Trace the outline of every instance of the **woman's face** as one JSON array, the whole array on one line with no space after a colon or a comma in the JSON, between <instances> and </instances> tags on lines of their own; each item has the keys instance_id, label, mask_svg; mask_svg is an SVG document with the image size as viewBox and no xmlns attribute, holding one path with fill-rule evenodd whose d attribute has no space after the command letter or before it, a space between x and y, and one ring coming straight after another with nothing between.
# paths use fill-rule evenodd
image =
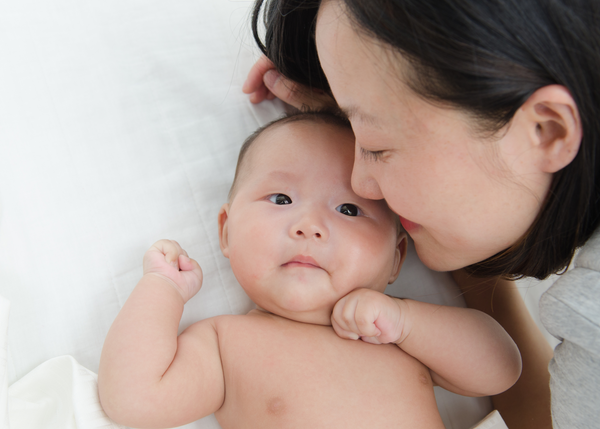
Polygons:
<instances>
[{"instance_id":1,"label":"woman's face","mask_svg":"<svg viewBox=\"0 0 600 429\"><path fill-rule=\"evenodd\" d=\"M319 13L316 31L317 48L320 62L338 104L349 116L356 138L355 160L352 178L353 189L360 196L373 199L385 198L392 209L399 214L404 226L413 239L420 258L426 265L435 270L453 270L481 261L511 246L527 231L537 215L550 185L551 175L541 172L527 149L532 136L524 121L515 119L494 138L483 138L474 131L473 123L463 111L434 105L420 98L403 83L403 71L408 70L399 56L367 36L356 32L338 0L324 0Z\"/></svg>"}]
</instances>

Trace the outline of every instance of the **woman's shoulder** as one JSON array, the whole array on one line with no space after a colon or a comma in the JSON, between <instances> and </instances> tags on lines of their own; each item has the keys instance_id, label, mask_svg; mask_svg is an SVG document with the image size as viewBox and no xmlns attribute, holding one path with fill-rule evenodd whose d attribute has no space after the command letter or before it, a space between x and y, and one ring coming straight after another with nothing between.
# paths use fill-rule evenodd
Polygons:
<instances>
[{"instance_id":1,"label":"woman's shoulder","mask_svg":"<svg viewBox=\"0 0 600 429\"><path fill-rule=\"evenodd\" d=\"M569 339L594 352L600 357L600 228L592 236L580 250L574 261L573 268L564 273L543 295L540 302L540 315L544 324L550 333L560 339Z\"/></svg>"},{"instance_id":2,"label":"woman's shoulder","mask_svg":"<svg viewBox=\"0 0 600 429\"><path fill-rule=\"evenodd\" d=\"M573 267L560 277L543 295L540 302L540 316L545 326L551 334L562 341L555 349L549 368L551 379L553 426L557 428L594 427L600 419L600 410L597 406L597 399L600 395L600 229L588 241L576 257Z\"/></svg>"}]
</instances>

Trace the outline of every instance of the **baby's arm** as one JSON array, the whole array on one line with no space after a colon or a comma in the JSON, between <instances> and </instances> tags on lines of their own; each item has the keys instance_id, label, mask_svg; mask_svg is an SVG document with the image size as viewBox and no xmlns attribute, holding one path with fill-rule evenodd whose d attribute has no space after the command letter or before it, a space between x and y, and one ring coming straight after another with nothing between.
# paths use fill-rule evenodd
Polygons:
<instances>
[{"instance_id":1,"label":"baby's arm","mask_svg":"<svg viewBox=\"0 0 600 429\"><path fill-rule=\"evenodd\" d=\"M484 396L497 394L510 388L518 379L521 371L521 361L519 351L511 338L495 320L482 312L470 309L436 305L410 300L393 298L369 289L357 289L341 299L334 308L332 315L332 324L337 334L343 338L358 339L375 344L394 343L428 367L436 384L450 391L467 396Z\"/></svg>"},{"instance_id":2,"label":"baby's arm","mask_svg":"<svg viewBox=\"0 0 600 429\"><path fill-rule=\"evenodd\" d=\"M210 414L221 407L224 397L224 381L215 327L210 319L192 325L178 337L177 332L184 305L201 288L202 272L197 262L189 258L175 241L161 240L153 245L144 257L144 275L128 299L112 325L105 341L101 357L98 381L100 400L105 411L116 422L132 427L157 428L179 426Z\"/></svg>"}]
</instances>

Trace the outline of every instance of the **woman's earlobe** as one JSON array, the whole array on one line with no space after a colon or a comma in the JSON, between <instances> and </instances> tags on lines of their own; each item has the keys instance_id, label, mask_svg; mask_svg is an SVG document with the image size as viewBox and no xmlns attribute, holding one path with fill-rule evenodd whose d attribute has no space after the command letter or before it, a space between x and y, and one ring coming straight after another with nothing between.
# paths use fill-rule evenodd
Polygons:
<instances>
[{"instance_id":1,"label":"woman's earlobe","mask_svg":"<svg viewBox=\"0 0 600 429\"><path fill-rule=\"evenodd\" d=\"M578 152L582 137L582 126L577 106L569 91L565 87L558 85L549 85L538 90L528 99L524 106L529 109L529 115L534 131L534 139L538 150L541 155L540 162L540 168L547 173L554 173L565 167L574 159Z\"/></svg>"},{"instance_id":2,"label":"woman's earlobe","mask_svg":"<svg viewBox=\"0 0 600 429\"><path fill-rule=\"evenodd\" d=\"M229 258L228 233L228 229L227 222L228 218L229 204L225 203L221 208L218 215L218 227L220 247L223 255L227 258Z\"/></svg>"}]
</instances>

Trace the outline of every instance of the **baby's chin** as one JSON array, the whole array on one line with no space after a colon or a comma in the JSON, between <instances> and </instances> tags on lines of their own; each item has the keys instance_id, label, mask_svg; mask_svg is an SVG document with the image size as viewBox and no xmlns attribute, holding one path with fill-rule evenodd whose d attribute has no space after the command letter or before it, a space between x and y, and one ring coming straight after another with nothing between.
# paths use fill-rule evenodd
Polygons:
<instances>
[{"instance_id":1,"label":"baby's chin","mask_svg":"<svg viewBox=\"0 0 600 429\"><path fill-rule=\"evenodd\" d=\"M296 312L283 309L266 309L256 304L256 309L262 312L280 317L301 323L313 324L316 325L331 326L331 310L308 311Z\"/></svg>"}]
</instances>

